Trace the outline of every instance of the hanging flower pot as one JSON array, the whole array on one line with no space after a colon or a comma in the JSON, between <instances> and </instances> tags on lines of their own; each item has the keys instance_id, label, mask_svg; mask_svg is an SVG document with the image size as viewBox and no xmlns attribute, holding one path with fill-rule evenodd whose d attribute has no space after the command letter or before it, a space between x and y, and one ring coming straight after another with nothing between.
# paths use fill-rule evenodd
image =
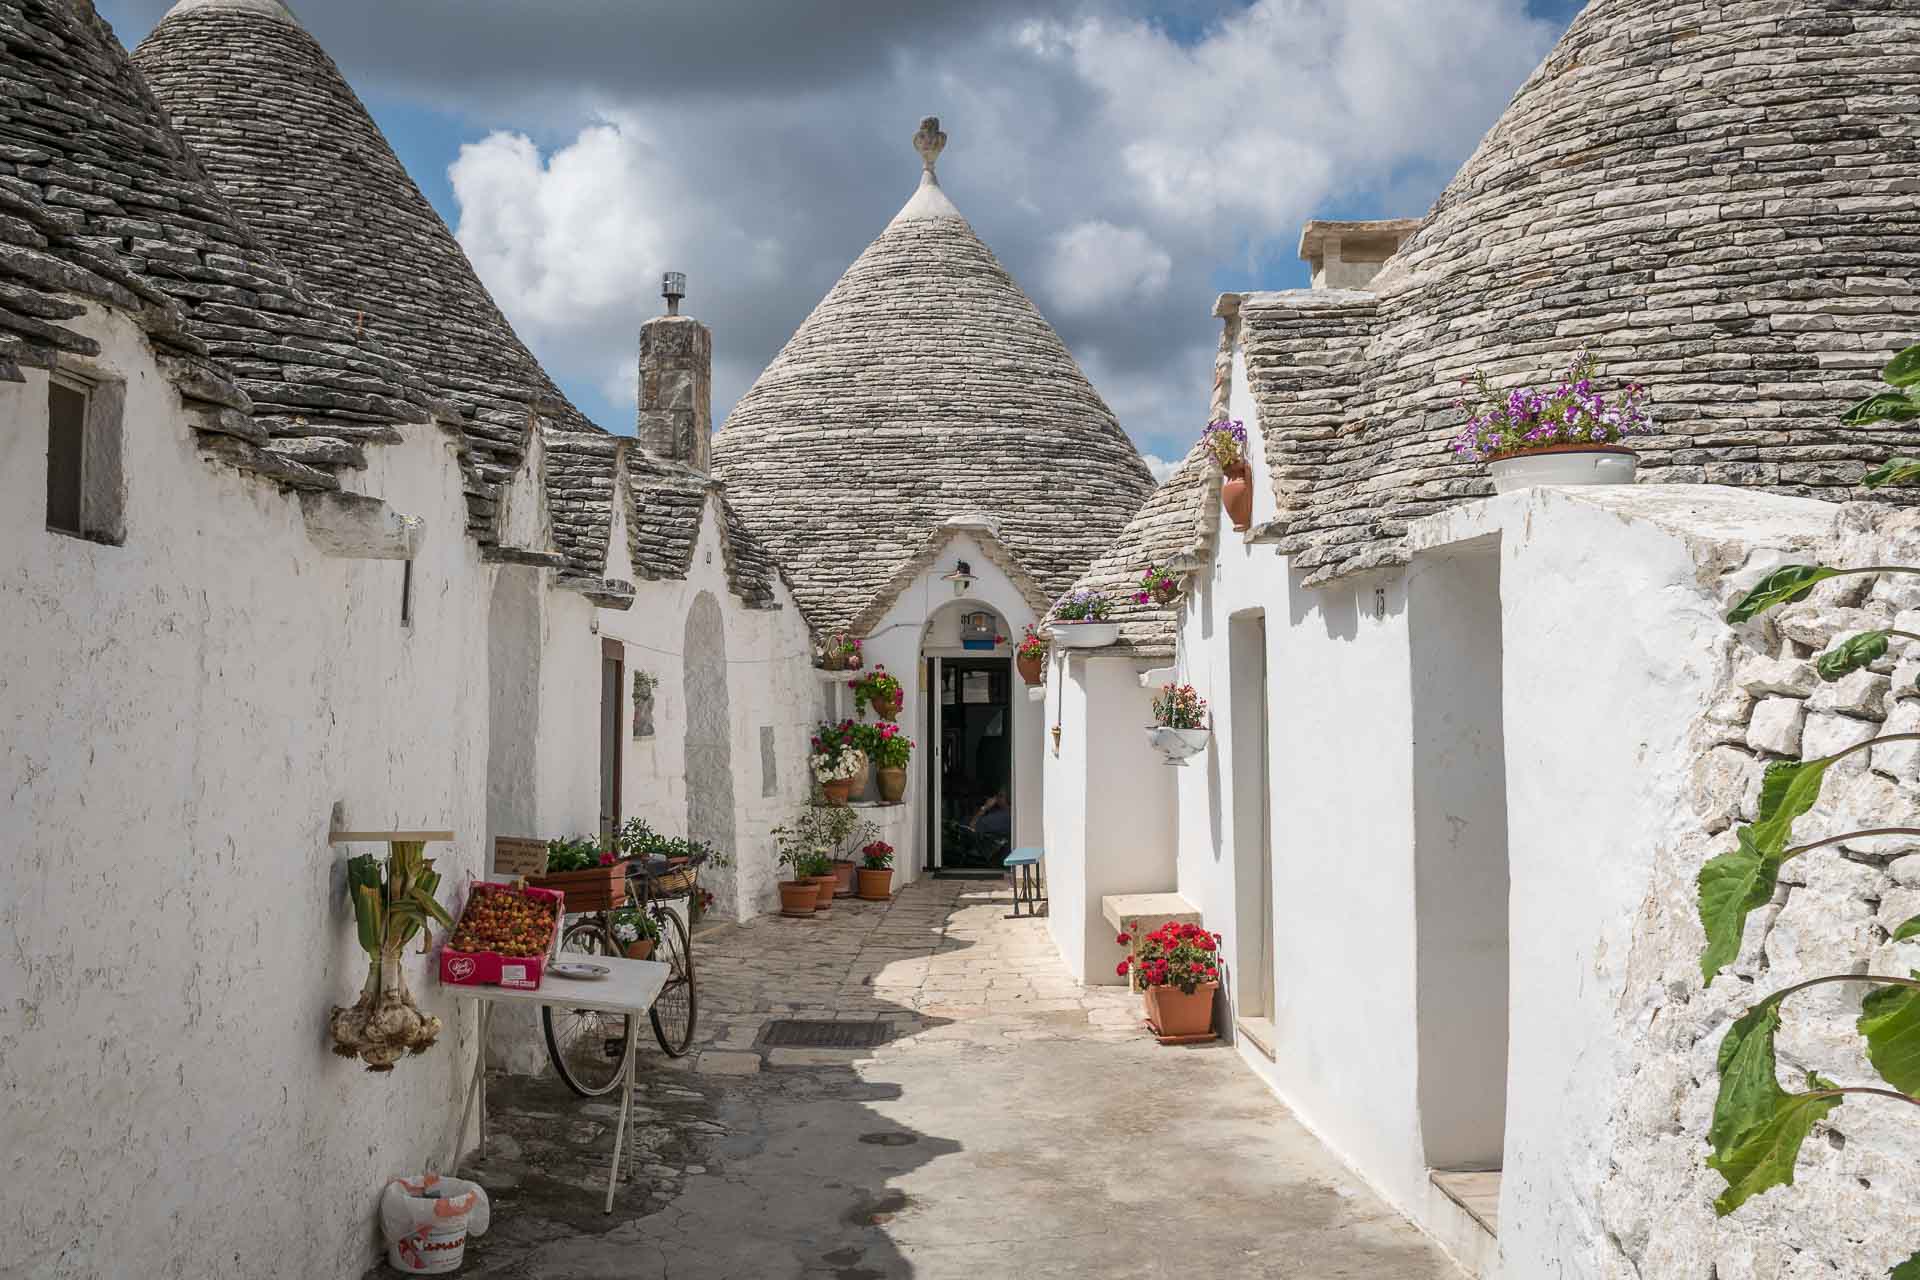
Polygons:
<instances>
[{"instance_id":1,"label":"hanging flower pot","mask_svg":"<svg viewBox=\"0 0 1920 1280\"><path fill-rule=\"evenodd\" d=\"M888 672L883 665L877 665L871 673L853 684L856 711L863 713L870 708L879 720L890 722L896 720L904 702L904 690L900 681Z\"/></svg>"},{"instance_id":2,"label":"hanging flower pot","mask_svg":"<svg viewBox=\"0 0 1920 1280\"><path fill-rule=\"evenodd\" d=\"M1236 420L1221 419L1210 423L1203 429L1201 443L1223 476L1221 495L1222 503L1236 531L1244 531L1250 527L1252 507L1252 481L1247 459L1248 438L1243 424Z\"/></svg>"},{"instance_id":3,"label":"hanging flower pot","mask_svg":"<svg viewBox=\"0 0 1920 1280\"><path fill-rule=\"evenodd\" d=\"M1223 473L1221 496L1223 506L1235 531L1244 532L1249 528L1252 516L1253 492L1251 472L1248 464L1241 462L1227 468Z\"/></svg>"},{"instance_id":4,"label":"hanging flower pot","mask_svg":"<svg viewBox=\"0 0 1920 1280\"><path fill-rule=\"evenodd\" d=\"M1019 675L1026 684L1035 685L1043 683L1043 657L1039 655L1030 656L1022 654L1016 657L1016 667Z\"/></svg>"},{"instance_id":5,"label":"hanging flower pot","mask_svg":"<svg viewBox=\"0 0 1920 1280\"><path fill-rule=\"evenodd\" d=\"M1205 750L1211 738L1210 730L1203 728L1178 728L1162 725L1148 726L1146 731L1151 745L1165 756L1168 764L1184 768L1187 760Z\"/></svg>"},{"instance_id":6,"label":"hanging flower pot","mask_svg":"<svg viewBox=\"0 0 1920 1280\"><path fill-rule=\"evenodd\" d=\"M1496 493L1505 493L1536 485L1590 485L1633 484L1637 470L1638 453L1626 447L1569 444L1548 446L1504 455L1489 461L1489 469Z\"/></svg>"},{"instance_id":7,"label":"hanging flower pot","mask_svg":"<svg viewBox=\"0 0 1920 1280\"><path fill-rule=\"evenodd\" d=\"M1155 723L1146 729L1150 743L1166 757L1169 764L1185 768L1186 760L1204 750L1211 737L1207 722L1207 703L1191 685L1168 685L1162 687L1153 700L1152 707Z\"/></svg>"},{"instance_id":8,"label":"hanging flower pot","mask_svg":"<svg viewBox=\"0 0 1920 1280\"><path fill-rule=\"evenodd\" d=\"M1016 648L1016 668L1023 681L1031 686L1041 684L1044 679L1044 665L1047 654L1047 641L1038 634L1032 625L1027 625L1023 639Z\"/></svg>"},{"instance_id":9,"label":"hanging flower pot","mask_svg":"<svg viewBox=\"0 0 1920 1280\"><path fill-rule=\"evenodd\" d=\"M896 804L902 802L907 784L907 772L904 767L894 768L883 767L877 771L878 789L881 802L889 804Z\"/></svg>"}]
</instances>

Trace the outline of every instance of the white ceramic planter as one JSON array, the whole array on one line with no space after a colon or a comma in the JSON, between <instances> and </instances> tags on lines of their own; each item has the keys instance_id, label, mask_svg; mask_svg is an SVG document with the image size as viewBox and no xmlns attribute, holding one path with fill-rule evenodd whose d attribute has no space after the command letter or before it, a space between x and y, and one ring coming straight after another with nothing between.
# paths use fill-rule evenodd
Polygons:
<instances>
[{"instance_id":1,"label":"white ceramic planter","mask_svg":"<svg viewBox=\"0 0 1920 1280\"><path fill-rule=\"evenodd\" d=\"M1614 446L1602 446L1593 448L1561 449L1510 456L1489 463L1489 470L1497 493L1505 493L1536 485L1597 485L1633 483L1637 467L1637 455L1631 450Z\"/></svg>"},{"instance_id":2,"label":"white ceramic planter","mask_svg":"<svg viewBox=\"0 0 1920 1280\"><path fill-rule=\"evenodd\" d=\"M1169 764L1184 767L1187 759L1204 751L1210 739L1210 729L1184 729L1165 726L1148 726L1147 733L1151 744L1166 756Z\"/></svg>"},{"instance_id":3,"label":"white ceramic planter","mask_svg":"<svg viewBox=\"0 0 1920 1280\"><path fill-rule=\"evenodd\" d=\"M1069 622L1056 620L1051 625L1054 641L1060 647L1066 649L1082 649L1099 648L1115 643L1119 635L1119 624L1115 622Z\"/></svg>"}]
</instances>

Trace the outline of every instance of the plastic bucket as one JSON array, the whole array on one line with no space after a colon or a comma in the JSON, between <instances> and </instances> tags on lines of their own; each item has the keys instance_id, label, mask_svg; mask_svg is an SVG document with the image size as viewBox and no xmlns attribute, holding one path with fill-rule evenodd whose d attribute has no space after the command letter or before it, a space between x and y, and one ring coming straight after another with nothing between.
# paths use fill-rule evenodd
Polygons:
<instances>
[{"instance_id":1,"label":"plastic bucket","mask_svg":"<svg viewBox=\"0 0 1920 1280\"><path fill-rule=\"evenodd\" d=\"M462 1265L467 1236L484 1234L489 1224L490 1208L485 1192L475 1183L429 1173L414 1178L392 1178L382 1192L380 1210L390 1267L405 1274L438 1274L456 1271Z\"/></svg>"}]
</instances>

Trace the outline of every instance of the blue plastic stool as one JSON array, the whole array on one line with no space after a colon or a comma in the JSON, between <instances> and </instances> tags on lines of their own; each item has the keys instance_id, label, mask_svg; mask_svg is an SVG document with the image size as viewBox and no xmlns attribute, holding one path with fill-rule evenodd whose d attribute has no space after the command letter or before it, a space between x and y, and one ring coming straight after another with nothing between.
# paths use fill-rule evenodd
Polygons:
<instances>
[{"instance_id":1,"label":"blue plastic stool","mask_svg":"<svg viewBox=\"0 0 1920 1280\"><path fill-rule=\"evenodd\" d=\"M1046 900L1040 864L1045 852L1040 847L1025 847L1011 851L1004 859L1004 865L1013 878L1014 896L1014 917L1020 917L1022 904L1026 904L1029 918L1045 914Z\"/></svg>"}]
</instances>

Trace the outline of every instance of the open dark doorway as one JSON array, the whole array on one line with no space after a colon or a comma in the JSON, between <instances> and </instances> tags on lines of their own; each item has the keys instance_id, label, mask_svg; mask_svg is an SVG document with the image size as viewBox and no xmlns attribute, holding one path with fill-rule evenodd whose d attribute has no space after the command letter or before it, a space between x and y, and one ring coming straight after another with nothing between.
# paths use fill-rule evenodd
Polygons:
<instances>
[{"instance_id":1,"label":"open dark doorway","mask_svg":"<svg viewBox=\"0 0 1920 1280\"><path fill-rule=\"evenodd\" d=\"M1013 819L1012 802L1011 665L1006 658L929 658L928 687L937 693L930 711L935 750L928 754L930 792L939 799L929 809L929 841L934 871L947 874L1000 874L1012 845Z\"/></svg>"}]
</instances>

